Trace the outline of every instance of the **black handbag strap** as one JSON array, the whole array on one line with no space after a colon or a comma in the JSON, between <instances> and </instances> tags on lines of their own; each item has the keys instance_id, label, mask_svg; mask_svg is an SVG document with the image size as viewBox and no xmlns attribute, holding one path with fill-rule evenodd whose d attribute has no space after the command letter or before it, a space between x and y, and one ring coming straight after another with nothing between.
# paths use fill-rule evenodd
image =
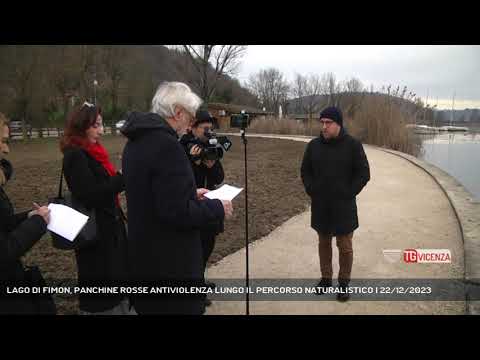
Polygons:
<instances>
[{"instance_id":1,"label":"black handbag strap","mask_svg":"<svg viewBox=\"0 0 480 360\"><path fill-rule=\"evenodd\" d=\"M121 207L118 207L120 214L121 218L123 219L125 223L128 223L128 219L126 215L122 209Z\"/></svg>"},{"instance_id":2,"label":"black handbag strap","mask_svg":"<svg viewBox=\"0 0 480 360\"><path fill-rule=\"evenodd\" d=\"M62 160L61 174L60 175L59 187L58 194L58 198L62 198L63 197L62 195L63 181L64 169L64 165Z\"/></svg>"}]
</instances>

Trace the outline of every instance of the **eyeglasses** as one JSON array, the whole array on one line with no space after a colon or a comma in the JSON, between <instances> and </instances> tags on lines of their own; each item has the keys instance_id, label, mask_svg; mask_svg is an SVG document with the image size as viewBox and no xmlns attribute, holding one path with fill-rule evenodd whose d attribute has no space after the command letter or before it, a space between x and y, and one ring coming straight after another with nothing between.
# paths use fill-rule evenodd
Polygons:
<instances>
[{"instance_id":1,"label":"eyeglasses","mask_svg":"<svg viewBox=\"0 0 480 360\"><path fill-rule=\"evenodd\" d=\"M324 121L325 120L320 120L320 123L323 125L327 126L327 127L331 125L333 122L332 120L328 120Z\"/></svg>"}]
</instances>

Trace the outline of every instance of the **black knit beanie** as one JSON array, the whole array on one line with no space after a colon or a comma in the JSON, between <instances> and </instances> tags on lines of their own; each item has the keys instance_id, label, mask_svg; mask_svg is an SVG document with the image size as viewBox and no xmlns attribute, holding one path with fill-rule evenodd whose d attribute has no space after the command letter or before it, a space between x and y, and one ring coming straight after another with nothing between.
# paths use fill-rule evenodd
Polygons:
<instances>
[{"instance_id":1,"label":"black knit beanie","mask_svg":"<svg viewBox=\"0 0 480 360\"><path fill-rule=\"evenodd\" d=\"M320 119L325 118L331 119L342 127L343 127L343 118L342 113L340 109L332 106L333 107L328 107L323 110L320 115Z\"/></svg>"}]
</instances>

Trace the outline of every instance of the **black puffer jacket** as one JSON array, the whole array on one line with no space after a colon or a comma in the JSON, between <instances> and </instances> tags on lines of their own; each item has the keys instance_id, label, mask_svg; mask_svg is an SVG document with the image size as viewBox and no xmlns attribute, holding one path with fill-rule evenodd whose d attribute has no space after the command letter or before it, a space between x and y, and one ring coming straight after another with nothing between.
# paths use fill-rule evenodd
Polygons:
<instances>
[{"instance_id":1,"label":"black puffer jacket","mask_svg":"<svg viewBox=\"0 0 480 360\"><path fill-rule=\"evenodd\" d=\"M175 132L167 122L157 114L135 112L130 115L121 131L129 140L126 145L123 156L123 170L126 186L129 227L128 239L132 269L132 278L135 282L150 281L157 283L181 284L185 281L199 284L203 283L203 261L200 232L205 226L217 224L225 218L222 203L218 200L197 200L195 179L189 160ZM135 308L139 314L201 314L204 310L204 302L202 297L187 297L175 299L163 299L140 297L134 299Z\"/></svg>"},{"instance_id":2,"label":"black puffer jacket","mask_svg":"<svg viewBox=\"0 0 480 360\"><path fill-rule=\"evenodd\" d=\"M358 219L356 197L370 179L369 165L362 144L351 136L342 128L338 137L334 139L327 140L321 136L314 139L307 145L301 168L301 175L307 194L312 198L311 219L311 227L318 231L335 235L343 235L351 232L358 228Z\"/></svg>"}]
</instances>

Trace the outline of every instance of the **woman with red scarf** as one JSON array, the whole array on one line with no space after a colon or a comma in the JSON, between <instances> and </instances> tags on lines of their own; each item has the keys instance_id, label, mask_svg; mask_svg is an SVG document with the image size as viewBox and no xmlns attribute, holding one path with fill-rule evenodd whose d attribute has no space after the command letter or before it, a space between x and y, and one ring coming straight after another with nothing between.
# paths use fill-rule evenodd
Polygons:
<instances>
[{"instance_id":1,"label":"woman with red scarf","mask_svg":"<svg viewBox=\"0 0 480 360\"><path fill-rule=\"evenodd\" d=\"M126 232L123 214L120 207L118 195L125 189L123 175L117 171L110 161L108 153L99 140L103 132L101 108L85 102L81 108L73 112L68 121L59 146L64 155L63 161L64 175L69 189L75 199L88 209L94 210L97 229L97 237L94 243L83 248L75 250L78 272L78 280L79 286L119 286L127 279L127 263ZM131 314L129 302L121 295L94 295L80 294L80 313L85 314Z\"/></svg>"}]
</instances>

